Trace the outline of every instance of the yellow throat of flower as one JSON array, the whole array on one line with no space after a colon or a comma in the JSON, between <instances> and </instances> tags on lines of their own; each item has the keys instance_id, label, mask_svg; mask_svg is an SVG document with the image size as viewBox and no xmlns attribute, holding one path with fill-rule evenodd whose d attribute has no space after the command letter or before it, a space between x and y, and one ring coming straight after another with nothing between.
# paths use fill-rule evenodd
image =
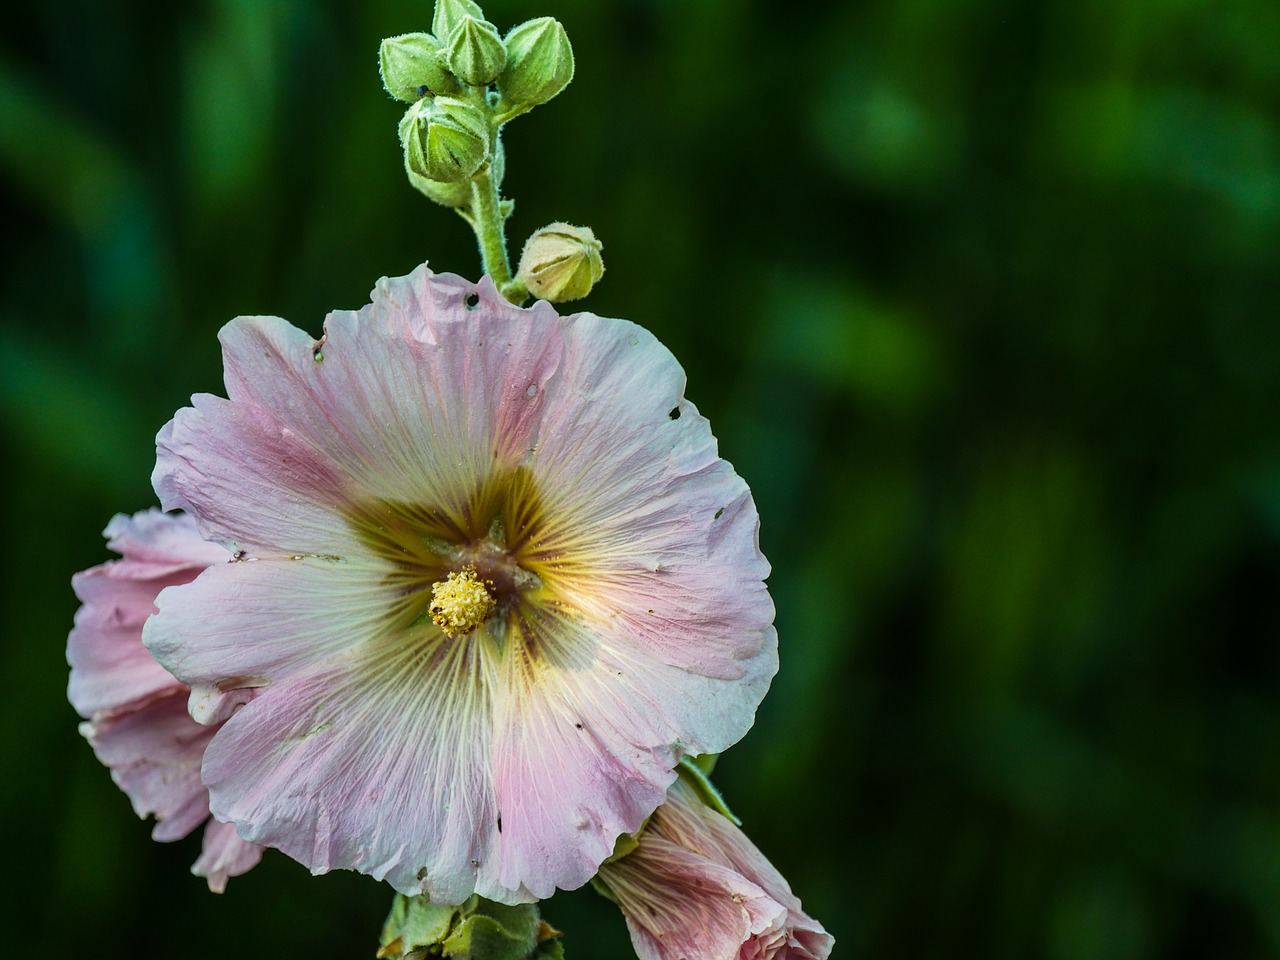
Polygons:
<instances>
[{"instance_id":1,"label":"yellow throat of flower","mask_svg":"<svg viewBox=\"0 0 1280 960\"><path fill-rule=\"evenodd\" d=\"M441 627L447 636L468 634L485 621L493 611L496 602L483 583L477 579L475 567L468 567L459 572L450 572L446 581L437 581L432 586L432 600L429 611L435 623Z\"/></svg>"}]
</instances>

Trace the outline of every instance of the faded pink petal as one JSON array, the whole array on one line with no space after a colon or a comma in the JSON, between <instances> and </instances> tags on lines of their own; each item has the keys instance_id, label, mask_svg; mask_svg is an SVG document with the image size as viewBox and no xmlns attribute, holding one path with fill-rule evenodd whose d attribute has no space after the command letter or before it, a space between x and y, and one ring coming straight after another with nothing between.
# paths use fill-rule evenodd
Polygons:
<instances>
[{"instance_id":1,"label":"faded pink petal","mask_svg":"<svg viewBox=\"0 0 1280 960\"><path fill-rule=\"evenodd\" d=\"M223 892L230 877L244 874L261 860L264 847L240 839L233 826L210 818L204 832L202 852L192 867L192 874L206 878L210 889L217 893Z\"/></svg>"},{"instance_id":2,"label":"faded pink petal","mask_svg":"<svg viewBox=\"0 0 1280 960\"><path fill-rule=\"evenodd\" d=\"M834 941L817 922L805 914L783 878L735 825L702 802L692 787L682 779L676 782L640 837L638 847L624 858L602 866L599 877L620 905L640 960L826 960Z\"/></svg>"},{"instance_id":3,"label":"faded pink petal","mask_svg":"<svg viewBox=\"0 0 1280 960\"><path fill-rule=\"evenodd\" d=\"M505 302L487 279L479 286L423 268L379 283L369 307L329 315L320 341L275 318L239 318L222 331L228 400L199 396L161 432L154 481L164 507L189 510L205 535L237 552L239 560L162 593L144 636L155 657L193 689L192 709L228 712L220 697L251 689L257 694L215 735L203 765L214 812L255 842L278 847L317 872L347 867L385 878L403 892L458 903L473 892L514 904L587 882L623 831L634 831L661 801L683 753L720 751L743 736L776 668L776 643L754 508L746 485L718 455L708 424L683 397L684 373L667 350L635 324L583 314L561 318L545 302L525 311ZM472 567L493 592L497 612L460 635L446 635L429 616L433 585Z\"/></svg>"},{"instance_id":4,"label":"faded pink petal","mask_svg":"<svg viewBox=\"0 0 1280 960\"><path fill-rule=\"evenodd\" d=\"M141 642L143 624L155 611L154 601L160 589L189 582L211 565L225 566L231 555L222 547L202 540L191 518L152 511L114 518L105 531L109 546L124 556L76 575L72 584L82 604L68 639L69 698L85 720L80 729L140 817L155 816L154 839L167 842L184 837L209 818L208 792L201 781L201 761L216 729L195 723L188 712L188 688L156 663ZM260 856L260 848L241 849L221 835L212 855L208 845L195 869L220 891L228 876L245 872Z\"/></svg>"}]
</instances>

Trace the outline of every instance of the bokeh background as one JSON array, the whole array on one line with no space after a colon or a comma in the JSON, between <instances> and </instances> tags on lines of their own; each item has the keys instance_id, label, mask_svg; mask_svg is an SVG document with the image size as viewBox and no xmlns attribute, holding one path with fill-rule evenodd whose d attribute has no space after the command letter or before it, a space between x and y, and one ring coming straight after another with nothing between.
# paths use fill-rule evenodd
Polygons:
<instances>
[{"instance_id":1,"label":"bokeh background","mask_svg":"<svg viewBox=\"0 0 1280 960\"><path fill-rule=\"evenodd\" d=\"M723 0L489 0L485 12L502 28L534 15L559 16L575 44L579 74L568 92L507 129L513 244L553 219L591 224L604 241L608 275L584 307L648 325L687 366L690 390L761 507L783 663L754 731L722 760L718 779L750 832L837 939L838 957L1248 958L1280 954L1280 24L1275 0L888 0L785 4ZM3 955L370 957L390 891L351 873L316 879L278 855L216 897L187 872L199 840L156 845L81 740L65 696L64 640L75 607L68 576L107 557L99 532L111 514L150 506L154 432L192 392L221 389L216 329L237 313L277 313L316 333L328 309L360 307L378 276L403 274L419 262L475 276L479 263L466 225L407 187L395 136L400 108L380 90L375 61L379 38L430 25L425 1L201 0L188 4L64 2L13 6L0 27L0 173L4 181L0 305L0 419L5 466L0 794L5 830L0 946ZM608 902L581 890L546 905L575 959L629 956L624 926Z\"/></svg>"}]
</instances>

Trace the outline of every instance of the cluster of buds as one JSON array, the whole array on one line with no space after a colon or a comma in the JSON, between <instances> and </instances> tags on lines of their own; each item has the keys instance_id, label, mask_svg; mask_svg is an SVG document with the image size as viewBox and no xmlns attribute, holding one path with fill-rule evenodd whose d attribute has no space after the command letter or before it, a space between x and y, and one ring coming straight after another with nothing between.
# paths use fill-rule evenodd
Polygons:
<instances>
[{"instance_id":1,"label":"cluster of buds","mask_svg":"<svg viewBox=\"0 0 1280 960\"><path fill-rule=\"evenodd\" d=\"M562 23L548 16L518 24L503 36L473 0L437 0L430 33L409 33L382 41L379 64L385 89L395 98L410 105L398 127L406 171L412 185L431 200L461 213L479 233L494 226L483 222L489 210L488 197L498 198L505 165L500 133L504 123L556 97L574 77L574 54ZM589 241L579 255L593 264L576 272L572 282L524 284L524 276L540 272L521 263L519 289L556 302L585 296L602 272L599 242L586 230ZM511 213L511 202L496 203L496 213L503 221Z\"/></svg>"}]
</instances>

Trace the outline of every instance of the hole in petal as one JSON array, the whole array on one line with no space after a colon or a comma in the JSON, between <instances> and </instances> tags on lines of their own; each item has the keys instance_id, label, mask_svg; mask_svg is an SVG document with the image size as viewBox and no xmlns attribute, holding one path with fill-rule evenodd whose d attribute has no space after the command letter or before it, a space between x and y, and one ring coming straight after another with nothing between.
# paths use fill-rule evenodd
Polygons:
<instances>
[{"instance_id":1,"label":"hole in petal","mask_svg":"<svg viewBox=\"0 0 1280 960\"><path fill-rule=\"evenodd\" d=\"M715 513L713 519L718 519L722 516L724 512L724 508L719 508Z\"/></svg>"},{"instance_id":2,"label":"hole in petal","mask_svg":"<svg viewBox=\"0 0 1280 960\"><path fill-rule=\"evenodd\" d=\"M472 310L476 308L479 302L478 294L472 293L465 298L464 303L468 310Z\"/></svg>"},{"instance_id":3,"label":"hole in petal","mask_svg":"<svg viewBox=\"0 0 1280 960\"><path fill-rule=\"evenodd\" d=\"M536 397L538 390L537 384L530 384L525 391L525 396L530 399Z\"/></svg>"},{"instance_id":4,"label":"hole in petal","mask_svg":"<svg viewBox=\"0 0 1280 960\"><path fill-rule=\"evenodd\" d=\"M681 414L679 407L675 407L670 411L668 415L671 420L676 420L680 418Z\"/></svg>"}]
</instances>

